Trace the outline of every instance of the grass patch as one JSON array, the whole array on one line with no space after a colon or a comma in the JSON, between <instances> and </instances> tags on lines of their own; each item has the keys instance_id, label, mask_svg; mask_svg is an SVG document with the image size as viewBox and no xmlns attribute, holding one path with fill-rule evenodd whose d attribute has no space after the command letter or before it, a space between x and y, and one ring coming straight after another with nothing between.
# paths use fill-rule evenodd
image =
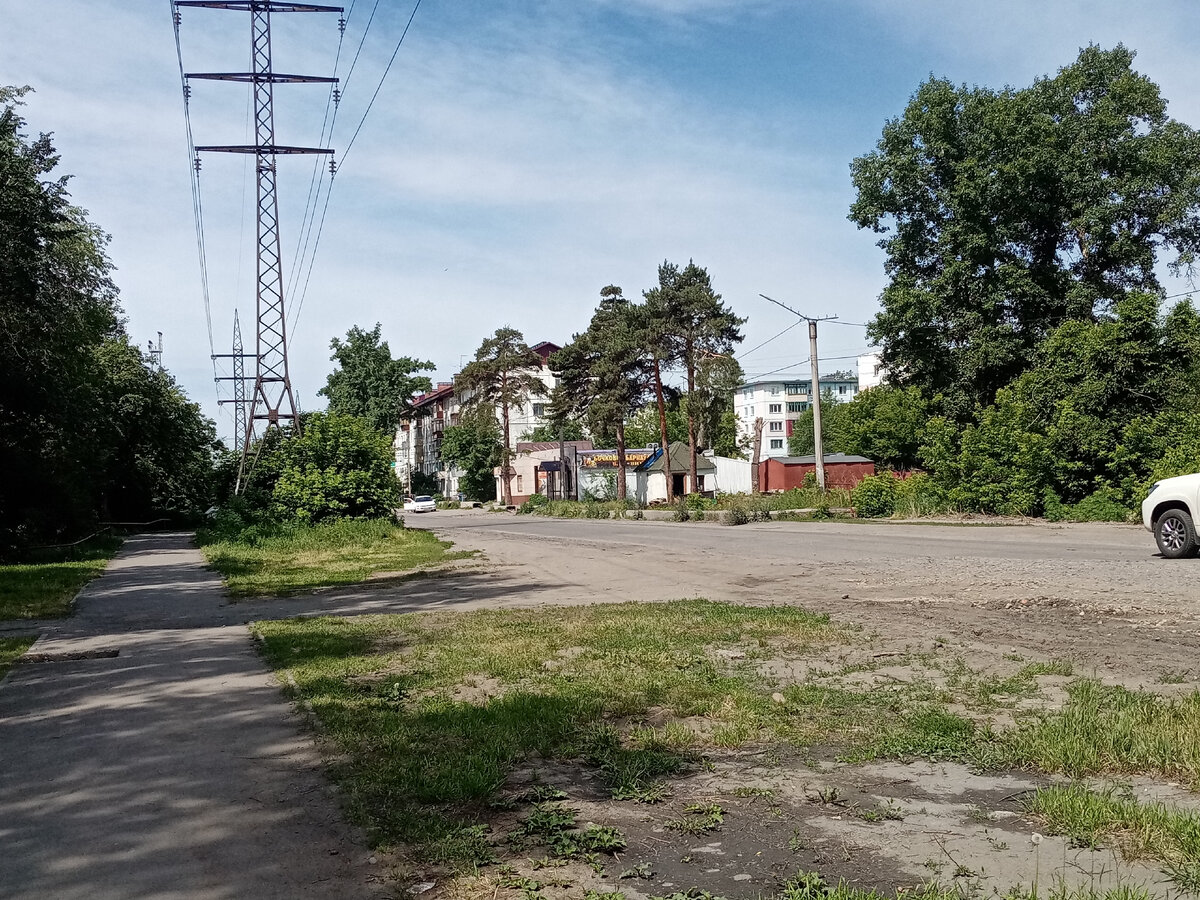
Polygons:
<instances>
[{"instance_id":1,"label":"grass patch","mask_svg":"<svg viewBox=\"0 0 1200 900\"><path fill-rule=\"evenodd\" d=\"M564 799L557 788L536 785L517 797L503 790L515 767L527 763L536 776L540 760L576 761L592 770L613 799L651 804L670 796L670 779L698 765L703 748L779 743L836 749L848 761L888 758L958 759L983 768L1018 767L1073 775L1143 773L1195 782L1200 774L1200 692L1174 700L1077 680L1062 711L1023 714L1014 728L999 731L948 711L949 702L985 704L1036 689L1036 677L1070 673L1067 663L1030 663L1010 678L981 685L962 664L956 685L940 686L930 680L896 681L863 688L813 681L782 686L759 673L762 660L803 657L852 638L850 629L796 607L751 607L697 600L526 610L486 610L353 618L298 619L255 624L267 657L294 696L315 714L354 819L385 846L406 843L421 848L424 859L476 865L492 858L486 829L498 811L523 803L552 804ZM680 824L709 827L701 809L680 818ZM888 813L879 809L863 817L882 820ZM651 715L662 727L642 725Z\"/></svg>"},{"instance_id":2,"label":"grass patch","mask_svg":"<svg viewBox=\"0 0 1200 900\"><path fill-rule=\"evenodd\" d=\"M1103 685L1092 679L1079 679L1068 687L1069 699L1063 710L1029 719L984 750L981 760L990 765L1015 765L1076 777L1103 774L1145 774L1183 781L1200 788L1200 690L1175 699Z\"/></svg>"},{"instance_id":3,"label":"grass patch","mask_svg":"<svg viewBox=\"0 0 1200 900\"><path fill-rule=\"evenodd\" d=\"M36 637L11 637L7 638L0 638L0 680L4 677L9 669L15 662L35 641Z\"/></svg>"},{"instance_id":4,"label":"grass patch","mask_svg":"<svg viewBox=\"0 0 1200 900\"><path fill-rule=\"evenodd\" d=\"M1193 812L1176 810L1159 803L1142 804L1130 795L1115 788L1097 792L1077 783L1039 789L1026 805L1027 811L1042 820L1051 833L1067 835L1080 845L1094 848L1104 838L1112 839L1129 859L1149 857L1163 862L1167 872L1182 889L1195 893L1200 890L1200 816Z\"/></svg>"},{"instance_id":5,"label":"grass patch","mask_svg":"<svg viewBox=\"0 0 1200 900\"><path fill-rule=\"evenodd\" d=\"M69 614L72 601L82 587L101 573L122 542L120 537L107 536L96 538L79 546L58 551L44 551L25 561L0 565L0 620L59 618Z\"/></svg>"},{"instance_id":6,"label":"grass patch","mask_svg":"<svg viewBox=\"0 0 1200 900\"><path fill-rule=\"evenodd\" d=\"M962 900L966 896L961 885L943 885L936 882L927 882L914 888L902 889L890 894L853 886L844 881L831 886L817 873L801 871L786 881L772 900L893 900ZM1138 886L1122 885L1105 890L1099 890L1092 886L1072 888L1060 883L1050 888L1015 888L1002 895L1002 900L1152 900L1152 895L1145 889ZM698 893L675 894L671 900L701 900Z\"/></svg>"},{"instance_id":7,"label":"grass patch","mask_svg":"<svg viewBox=\"0 0 1200 900\"><path fill-rule=\"evenodd\" d=\"M711 655L709 648L767 643L796 652L846 637L846 632L823 617L795 608L753 608L696 600L659 604L618 604L548 610L491 610L346 619L305 619L257 623L269 662L282 672L296 697L308 702L334 748L333 773L345 788L355 820L369 827L378 842L433 843L475 825L518 761L539 758L581 759L599 771L612 793L653 802L664 778L687 766L695 735L682 726L619 732L613 722L644 715L651 707L667 707L676 717L697 716L746 724L751 734L785 728L792 716L771 700L768 686L747 665ZM463 687L482 679L499 687L496 694L476 703L463 699Z\"/></svg>"},{"instance_id":8,"label":"grass patch","mask_svg":"<svg viewBox=\"0 0 1200 900\"><path fill-rule=\"evenodd\" d=\"M292 594L322 587L355 584L380 573L401 573L473 555L465 551L450 551L451 543L438 540L432 533L421 530L409 530L386 520L342 520L310 526L253 526L229 535L201 529L197 537L208 563L225 577L229 592L236 597Z\"/></svg>"}]
</instances>

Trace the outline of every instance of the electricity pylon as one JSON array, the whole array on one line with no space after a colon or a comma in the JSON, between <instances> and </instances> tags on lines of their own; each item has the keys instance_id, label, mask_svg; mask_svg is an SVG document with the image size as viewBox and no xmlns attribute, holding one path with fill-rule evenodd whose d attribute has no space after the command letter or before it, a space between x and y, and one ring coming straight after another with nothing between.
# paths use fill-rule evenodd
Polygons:
<instances>
[{"instance_id":1,"label":"electricity pylon","mask_svg":"<svg viewBox=\"0 0 1200 900\"><path fill-rule=\"evenodd\" d=\"M268 0L175 0L176 16L180 8L193 7L249 12L251 19L252 71L247 73L187 73L184 80L201 79L252 84L255 121L255 144L195 146L198 166L199 152L219 152L255 155L257 183L257 263L255 377L245 430L241 436L242 450L239 485L245 470L256 422L264 421L267 429L289 424L298 429L298 414L289 373L276 180L276 159L278 155L311 154L333 154L332 149L281 145L276 143L274 119L273 90L274 84L335 84L338 78L277 73L272 71L271 40L271 13L326 12L342 13L342 7Z\"/></svg>"}]
</instances>

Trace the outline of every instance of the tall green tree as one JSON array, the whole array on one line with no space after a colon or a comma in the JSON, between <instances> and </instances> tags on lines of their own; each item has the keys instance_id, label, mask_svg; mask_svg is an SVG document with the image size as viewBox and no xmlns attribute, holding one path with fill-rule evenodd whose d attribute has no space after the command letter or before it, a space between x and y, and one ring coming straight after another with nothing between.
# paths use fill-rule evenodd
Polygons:
<instances>
[{"instance_id":1,"label":"tall green tree","mask_svg":"<svg viewBox=\"0 0 1200 900\"><path fill-rule=\"evenodd\" d=\"M496 495L494 471L501 461L501 432L493 410L485 406L468 410L460 416L459 424L445 428L441 450L441 456L444 461L463 470L465 474L460 481L461 489L468 499L486 501L494 499Z\"/></svg>"},{"instance_id":2,"label":"tall green tree","mask_svg":"<svg viewBox=\"0 0 1200 900\"><path fill-rule=\"evenodd\" d=\"M1042 342L1064 321L1101 322L1130 291L1157 291L1156 264L1162 254L1173 267L1190 268L1200 247L1200 135L1169 116L1157 85L1133 69L1134 53L1120 44L1109 51L1089 45L1073 63L1023 89L956 86L936 77L921 85L901 116L886 123L876 150L853 161L850 172L858 195L849 212L852 222L881 234L889 281L868 334L882 346L882 360L897 383L918 386L927 397L941 396L943 412L962 422L995 399L997 390L1032 365Z\"/></svg>"},{"instance_id":3,"label":"tall green tree","mask_svg":"<svg viewBox=\"0 0 1200 900\"><path fill-rule=\"evenodd\" d=\"M512 452L510 410L545 394L545 385L538 376L542 363L541 357L527 345L522 332L505 325L481 343L472 361L465 366L456 380L456 385L463 393L465 406L472 409L485 408L500 413L502 441L500 465L502 470L503 500L505 505L512 505L511 481L512 477L511 460Z\"/></svg>"},{"instance_id":4,"label":"tall green tree","mask_svg":"<svg viewBox=\"0 0 1200 900\"><path fill-rule=\"evenodd\" d=\"M610 426L615 431L617 458L616 498L623 501L627 496L625 420L644 403L652 381L652 366L642 341L644 332L638 310L624 297L620 287L610 284L601 290L601 300L585 332L576 335L568 345L551 357L551 366L559 377L559 384L552 394L552 406L555 418L584 418L593 434Z\"/></svg>"},{"instance_id":5,"label":"tall green tree","mask_svg":"<svg viewBox=\"0 0 1200 900\"><path fill-rule=\"evenodd\" d=\"M377 323L370 332L354 326L347 333L345 341L333 338L330 345L337 368L328 376L326 385L317 392L328 398L329 412L360 417L368 421L373 428L385 434L394 434L401 414L407 409L414 394L432 389L429 377L415 373L434 370L433 363L408 357L393 358L387 342L381 339L381 324Z\"/></svg>"},{"instance_id":6,"label":"tall green tree","mask_svg":"<svg viewBox=\"0 0 1200 900\"><path fill-rule=\"evenodd\" d=\"M697 379L703 360L715 356L730 355L735 345L744 339L740 329L747 319L736 316L713 289L708 271L691 261L683 269L665 260L658 270L659 285L644 293L650 321L655 323L653 333L670 359L678 360L685 376L685 408L687 412L691 484L694 491L697 485L697 431L699 412L704 406L701 386Z\"/></svg>"},{"instance_id":7,"label":"tall green tree","mask_svg":"<svg viewBox=\"0 0 1200 900\"><path fill-rule=\"evenodd\" d=\"M76 536L100 517L144 520L163 515L186 517L205 506L211 485L213 428L165 372L152 366L132 347L121 324L117 290L106 253L107 236L69 201L68 176L55 173L60 160L47 134L29 139L20 110L27 88L0 87L0 471L0 545L9 547Z\"/></svg>"},{"instance_id":8,"label":"tall green tree","mask_svg":"<svg viewBox=\"0 0 1200 900\"><path fill-rule=\"evenodd\" d=\"M163 516L185 521L200 515L214 500L214 462L220 449L214 423L184 394L170 374L151 362L123 336L106 341L96 352L102 380L99 384L100 403L107 426L91 450L103 467L97 481L102 515L122 521L146 521Z\"/></svg>"}]
</instances>

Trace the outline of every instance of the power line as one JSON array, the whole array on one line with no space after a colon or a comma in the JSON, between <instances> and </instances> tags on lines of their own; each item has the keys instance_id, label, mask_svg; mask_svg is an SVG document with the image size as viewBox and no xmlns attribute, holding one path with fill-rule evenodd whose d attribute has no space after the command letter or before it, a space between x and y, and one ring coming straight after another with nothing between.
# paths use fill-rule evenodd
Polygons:
<instances>
[{"instance_id":1,"label":"power line","mask_svg":"<svg viewBox=\"0 0 1200 900\"><path fill-rule=\"evenodd\" d=\"M180 28L181 16L172 0L168 0L168 6L171 14L177 53L177 59L184 105L186 138L188 143L189 165L198 256L201 275L202 293L206 319L206 326L210 348L210 356L215 353L212 325L210 294L207 267L203 219L203 210L199 179L199 163L194 144L192 127L190 119L190 92L183 66Z\"/></svg>"},{"instance_id":2,"label":"power line","mask_svg":"<svg viewBox=\"0 0 1200 900\"><path fill-rule=\"evenodd\" d=\"M735 358L740 361L780 337L802 324L800 320L788 326L770 338L751 349L740 354Z\"/></svg>"},{"instance_id":3,"label":"power line","mask_svg":"<svg viewBox=\"0 0 1200 900\"><path fill-rule=\"evenodd\" d=\"M397 42L394 50L374 92L351 138L341 156L343 165L363 126L408 33L422 0L416 0L411 14ZM304 282L292 321L293 331L302 311L315 260L332 191L335 172L331 169L329 184L312 252L310 256Z\"/></svg>"}]
</instances>

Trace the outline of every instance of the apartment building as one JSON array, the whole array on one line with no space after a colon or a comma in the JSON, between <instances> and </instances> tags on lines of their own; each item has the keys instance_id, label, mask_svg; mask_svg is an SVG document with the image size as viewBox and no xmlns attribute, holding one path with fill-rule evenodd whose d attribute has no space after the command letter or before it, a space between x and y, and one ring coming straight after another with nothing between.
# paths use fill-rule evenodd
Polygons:
<instances>
[{"instance_id":1,"label":"apartment building","mask_svg":"<svg viewBox=\"0 0 1200 900\"><path fill-rule=\"evenodd\" d=\"M459 490L459 480L464 473L453 466L445 464L440 455L445 428L457 425L464 408L470 401L469 393L455 388L455 382L438 382L435 390L413 397L409 411L402 416L394 441L396 476L407 484L410 471L436 477L439 491L447 496L454 496ZM550 393L558 381L549 368L549 356L561 348L552 342L542 342L532 347L542 361L539 368L533 372L545 387L540 394L528 394L517 404L510 406L510 449L515 451L518 443L539 426L548 424L547 413ZM497 423L501 422L501 411L496 409Z\"/></svg>"},{"instance_id":2,"label":"apartment building","mask_svg":"<svg viewBox=\"0 0 1200 900\"><path fill-rule=\"evenodd\" d=\"M739 442L744 442L748 446L753 439L753 422L760 416L764 421L761 452L762 458L788 456L788 439L793 433L795 421L808 411L812 402L812 377L786 374L746 383L739 387L734 396L734 410L738 419ZM820 388L823 396L831 395L836 403L850 401L859 391L858 375L850 371L842 371L820 376Z\"/></svg>"}]
</instances>

